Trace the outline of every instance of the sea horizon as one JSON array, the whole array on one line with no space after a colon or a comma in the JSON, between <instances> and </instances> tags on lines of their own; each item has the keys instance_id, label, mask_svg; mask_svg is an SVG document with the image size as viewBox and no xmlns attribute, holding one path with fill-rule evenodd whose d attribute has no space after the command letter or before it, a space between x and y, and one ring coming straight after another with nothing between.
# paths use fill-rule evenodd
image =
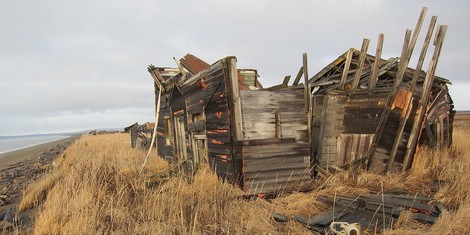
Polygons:
<instances>
[{"instance_id":1,"label":"sea horizon","mask_svg":"<svg viewBox=\"0 0 470 235\"><path fill-rule=\"evenodd\" d=\"M34 146L51 142L67 138L72 135L68 133L60 133L58 134L37 134L29 135L7 136L0 136L0 154L2 154L14 151L23 149Z\"/></svg>"}]
</instances>

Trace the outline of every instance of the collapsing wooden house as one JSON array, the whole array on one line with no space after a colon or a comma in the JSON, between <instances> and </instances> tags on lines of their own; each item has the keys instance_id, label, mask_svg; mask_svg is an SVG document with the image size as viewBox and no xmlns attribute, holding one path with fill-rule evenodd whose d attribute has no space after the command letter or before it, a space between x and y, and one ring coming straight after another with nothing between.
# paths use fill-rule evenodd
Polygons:
<instances>
[{"instance_id":1,"label":"collapsing wooden house","mask_svg":"<svg viewBox=\"0 0 470 235\"><path fill-rule=\"evenodd\" d=\"M447 27L439 26L434 39L434 53L425 73L422 68L436 23L436 17L432 17L416 68L408 67L426 11L424 7L413 35L409 29L406 33L404 46L400 58L381 59L383 35L379 35L375 57L366 53L370 40L364 40L361 50L350 49L312 77L308 77L307 54L303 55L303 64L292 84L288 85L291 76L286 76L282 84L264 89L258 81L257 71L252 69L238 69L236 57L227 57L210 65L194 56L189 54L177 62L178 68L164 68L151 65L147 68L154 80L156 100L156 111L158 123L156 135L158 154L169 159L189 173L203 164L207 164L224 179L239 186L250 194L276 193L294 190L298 184L316 175L324 175L331 171L341 171L346 168L360 166L382 173L409 169L418 146L426 144L432 147L451 145L452 140L453 104L447 89L448 80L434 75Z\"/></svg>"},{"instance_id":2,"label":"collapsing wooden house","mask_svg":"<svg viewBox=\"0 0 470 235\"><path fill-rule=\"evenodd\" d=\"M153 136L153 131L155 123L152 123L148 122L144 124L140 125L137 122L125 128L124 129L125 132L130 133L131 141L131 147L134 148L147 148L150 146L151 138L152 134Z\"/></svg>"},{"instance_id":3,"label":"collapsing wooden house","mask_svg":"<svg viewBox=\"0 0 470 235\"><path fill-rule=\"evenodd\" d=\"M179 68L158 68L150 65L148 69L155 82L157 102L157 110L159 118L157 130L157 143L159 155L174 161L189 173L203 164L208 164L219 176L232 183L237 184L250 194L273 193L292 190L296 183L310 178L310 143L308 121L304 106L305 102L304 89L295 89L287 91L275 91L263 90L257 79L257 71L250 69L237 69L236 57L227 57L218 61L210 66L193 55L187 55L178 62Z\"/></svg>"},{"instance_id":4,"label":"collapsing wooden house","mask_svg":"<svg viewBox=\"0 0 470 235\"><path fill-rule=\"evenodd\" d=\"M380 65L376 70L377 76L374 85L371 81L375 56L365 55L362 71L356 81L357 69L362 59L359 51L353 49L342 55L320 73L316 74L310 81L311 85L315 89L312 96L313 110L313 149L316 166L320 172L345 169L351 166L370 159L369 167L380 172L408 169L418 141L419 144L427 144L432 147L441 146L450 146L452 134L453 104L446 85L451 82L443 78L435 76L431 81L426 81L426 73L409 68L407 68L398 87L394 87L400 63L399 57L386 60L379 60ZM423 98L424 86L426 82L431 84L424 111L427 115L424 119L419 117ZM345 79L341 82L345 69L346 62L350 64L348 74ZM417 131L413 131L420 122L423 126ZM389 112L388 117L384 117L385 109ZM380 131L382 136L377 136ZM349 54L351 58L347 62Z\"/></svg>"},{"instance_id":5,"label":"collapsing wooden house","mask_svg":"<svg viewBox=\"0 0 470 235\"><path fill-rule=\"evenodd\" d=\"M366 54L369 42L365 38L360 52L352 48L308 80L313 90L312 100L313 106L313 151L314 161L318 172L333 170L340 170L365 162L366 168L378 172L406 170L410 167L415 152L419 145L426 144L434 148L438 146L447 147L452 143L453 102L448 92L447 84L451 81L434 75L447 27L443 25L438 27L433 43L435 47L427 72L421 70L435 26L437 17L432 17L415 70L408 66L427 9L423 8L415 30L411 37L411 30L407 30L401 57L384 60L380 58L383 40L383 34L379 35L376 56Z\"/></svg>"}]
</instances>

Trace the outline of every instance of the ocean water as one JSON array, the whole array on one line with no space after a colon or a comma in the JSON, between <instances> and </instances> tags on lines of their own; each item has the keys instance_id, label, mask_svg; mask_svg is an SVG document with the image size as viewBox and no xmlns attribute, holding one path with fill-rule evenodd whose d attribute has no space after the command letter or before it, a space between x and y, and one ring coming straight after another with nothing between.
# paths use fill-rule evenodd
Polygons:
<instances>
[{"instance_id":1,"label":"ocean water","mask_svg":"<svg viewBox=\"0 0 470 235\"><path fill-rule=\"evenodd\" d=\"M58 140L63 139L69 137L69 135L53 134L47 134L45 135L38 135L16 136L0 136L0 154L29 147Z\"/></svg>"}]
</instances>

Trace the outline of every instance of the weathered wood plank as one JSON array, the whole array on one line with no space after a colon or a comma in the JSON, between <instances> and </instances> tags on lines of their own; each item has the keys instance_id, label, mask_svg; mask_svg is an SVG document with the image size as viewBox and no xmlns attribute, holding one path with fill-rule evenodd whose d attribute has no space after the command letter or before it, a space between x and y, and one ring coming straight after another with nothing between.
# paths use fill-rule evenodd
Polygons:
<instances>
[{"instance_id":1,"label":"weathered wood plank","mask_svg":"<svg viewBox=\"0 0 470 235\"><path fill-rule=\"evenodd\" d=\"M294 87L296 85L298 85L298 82L299 84L301 78L303 74L303 67L302 65L299 69L298 73L297 74L293 83Z\"/></svg>"},{"instance_id":2,"label":"weathered wood plank","mask_svg":"<svg viewBox=\"0 0 470 235\"><path fill-rule=\"evenodd\" d=\"M397 92L400 84L401 84L404 72L408 64L406 58L408 54L408 48L410 44L409 39L410 41L411 30L406 30L405 36L401 58L402 58L400 62L399 69L399 73L396 78L392 87L389 95L387 99L387 102L380 118L379 122L377 126L376 133L372 141L372 146L369 152L366 157L368 158L367 165L367 169L371 166L373 159L378 143L381 139L385 126L389 117L390 111L392 107ZM404 71L402 72L400 77L400 71Z\"/></svg>"},{"instance_id":3,"label":"weathered wood plank","mask_svg":"<svg viewBox=\"0 0 470 235\"><path fill-rule=\"evenodd\" d=\"M370 78L369 84L369 88L371 89L375 89L378 78L378 72L381 60L381 57L384 39L384 34L380 33L378 37L378 39L375 56L375 61L372 67L372 74Z\"/></svg>"},{"instance_id":4,"label":"weathered wood plank","mask_svg":"<svg viewBox=\"0 0 470 235\"><path fill-rule=\"evenodd\" d=\"M368 48L370 40L368 39L364 39L361 47L361 51L359 57L359 61L358 65L354 78L351 89L353 90L358 88L359 83L365 60L366 55Z\"/></svg>"},{"instance_id":5,"label":"weathered wood plank","mask_svg":"<svg viewBox=\"0 0 470 235\"><path fill-rule=\"evenodd\" d=\"M421 98L421 102L416 115L408 142L407 148L404 159L403 164L402 170L406 170L410 167L411 161L411 155L414 153L421 128L422 122L426 111L426 107L428 103L429 98L429 94L431 89L434 78L436 67L439 60L440 53L447 29L447 25L441 25L438 29L435 40L435 47L434 51L433 56L430 62L423 87L423 90Z\"/></svg>"},{"instance_id":6,"label":"weathered wood plank","mask_svg":"<svg viewBox=\"0 0 470 235\"><path fill-rule=\"evenodd\" d=\"M436 24L437 18L438 17L434 16L431 19L430 23L422 48L415 71L413 74L412 80L410 84L410 90L413 92L416 85L417 81L420 76L421 70L424 63L424 59L426 55L431 38Z\"/></svg>"},{"instance_id":7,"label":"weathered wood plank","mask_svg":"<svg viewBox=\"0 0 470 235\"><path fill-rule=\"evenodd\" d=\"M413 99L411 91L406 94L410 97L406 97L405 106L402 114L400 117L400 121L396 135L390 154L385 171L384 173L389 171L391 170L395 160L399 145L402 141L403 132L404 132L405 125L410 115L412 108L410 104L411 104Z\"/></svg>"},{"instance_id":8,"label":"weathered wood plank","mask_svg":"<svg viewBox=\"0 0 470 235\"><path fill-rule=\"evenodd\" d=\"M350 65L351 65L352 57L354 53L354 49L352 48L348 51L347 55L343 70L342 76L340 82L340 89L343 90L345 89L345 85L347 76L348 76Z\"/></svg>"},{"instance_id":9,"label":"weathered wood plank","mask_svg":"<svg viewBox=\"0 0 470 235\"><path fill-rule=\"evenodd\" d=\"M238 74L236 64L236 58L230 58L229 60L230 72L230 86L232 97L232 103L233 107L232 108L234 116L235 128L235 140L239 140L243 139L243 126L242 115L240 99L240 94L238 86Z\"/></svg>"}]
</instances>

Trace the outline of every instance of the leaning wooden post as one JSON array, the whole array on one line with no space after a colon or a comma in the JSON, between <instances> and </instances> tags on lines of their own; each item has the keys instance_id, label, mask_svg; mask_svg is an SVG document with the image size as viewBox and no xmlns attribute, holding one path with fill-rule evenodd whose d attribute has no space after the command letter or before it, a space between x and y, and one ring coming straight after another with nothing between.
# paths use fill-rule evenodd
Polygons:
<instances>
[{"instance_id":1,"label":"leaning wooden post","mask_svg":"<svg viewBox=\"0 0 470 235\"><path fill-rule=\"evenodd\" d=\"M298 85L298 82L299 84L301 78L303 74L303 67L300 67L298 72L292 85Z\"/></svg>"},{"instance_id":2,"label":"leaning wooden post","mask_svg":"<svg viewBox=\"0 0 470 235\"><path fill-rule=\"evenodd\" d=\"M157 129L159 118L160 107L161 99L161 93L164 91L160 83L159 89L159 93L156 110L155 121L151 143L149 148L145 159L140 171L140 173L142 173L145 166L148 161L153 145L154 145L157 134ZM156 152L158 155L158 143L155 148L156 148Z\"/></svg>"},{"instance_id":3,"label":"leaning wooden post","mask_svg":"<svg viewBox=\"0 0 470 235\"><path fill-rule=\"evenodd\" d=\"M438 17L434 16L432 18L424 41L420 56L410 85L410 90L412 93L414 89L421 72L422 67L424 63L424 59L426 55L431 38L436 24L437 18Z\"/></svg>"},{"instance_id":4,"label":"leaning wooden post","mask_svg":"<svg viewBox=\"0 0 470 235\"><path fill-rule=\"evenodd\" d=\"M372 69L372 74L370 78L369 84L369 88L371 89L375 89L378 78L378 72L381 59L381 55L383 46L384 38L384 34L380 33L378 37L378 40L376 49L375 60Z\"/></svg>"},{"instance_id":5,"label":"leaning wooden post","mask_svg":"<svg viewBox=\"0 0 470 235\"><path fill-rule=\"evenodd\" d=\"M359 62L351 89L357 89L357 88L359 84L362 71L365 59L369 44L370 40L368 39L364 39L361 47L361 51L359 57Z\"/></svg>"},{"instance_id":6,"label":"leaning wooden post","mask_svg":"<svg viewBox=\"0 0 470 235\"><path fill-rule=\"evenodd\" d=\"M165 89L162 84L162 83L164 80L159 71L158 68L156 68L151 65L152 66L149 66L148 70L150 73L157 87L159 87L160 91L165 91Z\"/></svg>"},{"instance_id":7,"label":"leaning wooden post","mask_svg":"<svg viewBox=\"0 0 470 235\"><path fill-rule=\"evenodd\" d=\"M350 66L352 59L352 57L354 53L354 49L352 48L348 50L347 57L345 62L343 71L340 83L340 89L343 90L345 89L345 85L346 81L349 71Z\"/></svg>"},{"instance_id":8,"label":"leaning wooden post","mask_svg":"<svg viewBox=\"0 0 470 235\"><path fill-rule=\"evenodd\" d=\"M400 118L400 122L398 127L398 131L390 154L389 162L387 163L387 167L386 172L391 168L397 153L399 144L400 144L403 134L404 129L412 108L412 103L413 99L412 94L414 90L421 71L424 60L433 31L436 23L437 17L433 16L430 23L423 45L418 61L409 89L410 93L410 97L408 97L404 106L405 107Z\"/></svg>"},{"instance_id":9,"label":"leaning wooden post","mask_svg":"<svg viewBox=\"0 0 470 235\"><path fill-rule=\"evenodd\" d=\"M307 57L307 53L303 53L303 66L304 84L304 90L305 108L305 113L308 113L309 109L309 104L308 100L310 96L309 94L310 92L310 88L308 78L308 70L307 66L308 62Z\"/></svg>"},{"instance_id":10,"label":"leaning wooden post","mask_svg":"<svg viewBox=\"0 0 470 235\"><path fill-rule=\"evenodd\" d=\"M398 88L401 83L400 75L398 74L394 82L388 97L385 106L378 123L376 129L375 134L372 140L372 144L366 156L367 158L367 170L371 165L372 161L378 144L382 136L387 121L397 92ZM403 47L409 47L409 41L411 33L411 30L407 30L405 36ZM398 71L405 70L401 68L408 65L404 63L403 59L402 59L399 66ZM402 54L404 53L406 54L406 49L403 48L401 58L403 58L407 56Z\"/></svg>"},{"instance_id":11,"label":"leaning wooden post","mask_svg":"<svg viewBox=\"0 0 470 235\"><path fill-rule=\"evenodd\" d=\"M308 76L308 62L307 53L303 53L303 65L304 85L304 92L305 98L304 96L305 102L305 112L307 116L307 132L309 141L311 141L311 133L312 128L311 127L312 120L312 115L311 94L311 89Z\"/></svg>"},{"instance_id":12,"label":"leaning wooden post","mask_svg":"<svg viewBox=\"0 0 470 235\"><path fill-rule=\"evenodd\" d=\"M438 29L434 43L435 47L432 59L431 59L425 79L423 86L423 92L421 98L410 135L405 156L403 163L402 170L405 171L410 167L412 159L411 156L414 152L417 144L426 112L427 106L432 85L434 78L436 67L438 63L439 58L443 43L447 29L447 25L442 25L438 27Z\"/></svg>"},{"instance_id":13,"label":"leaning wooden post","mask_svg":"<svg viewBox=\"0 0 470 235\"><path fill-rule=\"evenodd\" d=\"M413 100L412 93L408 93L407 101L403 108L403 112L400 117L400 122L398 126L397 134L394 141L387 164L385 171L382 173L385 173L389 171L392 167L395 160L398 149L398 147L401 142L405 125L408 119L412 109L412 104L411 104Z\"/></svg>"},{"instance_id":14,"label":"leaning wooden post","mask_svg":"<svg viewBox=\"0 0 470 235\"><path fill-rule=\"evenodd\" d=\"M240 93L238 83L238 73L236 65L237 61L235 57L230 57L229 60L230 82L230 87L232 95L232 100L234 115L235 128L235 132L236 140L243 140L244 136L243 132L243 128L242 115L241 108Z\"/></svg>"},{"instance_id":15,"label":"leaning wooden post","mask_svg":"<svg viewBox=\"0 0 470 235\"><path fill-rule=\"evenodd\" d=\"M372 150L368 156L368 161L367 168L369 168L379 141L380 141L387 121L394 101L399 87L402 81L409 62L415 46L427 9L428 8L424 7L421 12L416 26L410 41L411 30L406 30L405 40L402 51L401 56L400 63L398 69L397 75L389 95L387 103L379 121L375 136L374 136L372 144ZM403 110L404 113L408 110ZM390 163L390 157L389 160Z\"/></svg>"}]
</instances>

